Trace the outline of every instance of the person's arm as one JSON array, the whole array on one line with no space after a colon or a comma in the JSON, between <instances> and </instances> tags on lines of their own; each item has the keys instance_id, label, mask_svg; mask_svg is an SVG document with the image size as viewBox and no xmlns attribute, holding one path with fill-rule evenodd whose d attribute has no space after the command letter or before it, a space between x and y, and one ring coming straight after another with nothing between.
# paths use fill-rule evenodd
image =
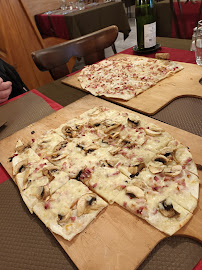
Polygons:
<instances>
[{"instance_id":1,"label":"person's arm","mask_svg":"<svg viewBox=\"0 0 202 270\"><path fill-rule=\"evenodd\" d=\"M3 80L0 76L0 103L4 102L8 100L10 93L11 95L12 89L12 83L9 81L3 82Z\"/></svg>"}]
</instances>

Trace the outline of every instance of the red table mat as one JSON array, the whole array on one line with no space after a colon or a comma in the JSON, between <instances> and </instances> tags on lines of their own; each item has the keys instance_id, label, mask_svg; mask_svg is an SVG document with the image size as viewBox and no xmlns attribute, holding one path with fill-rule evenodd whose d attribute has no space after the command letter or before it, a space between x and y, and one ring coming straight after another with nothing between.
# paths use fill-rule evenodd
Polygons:
<instances>
[{"instance_id":1,"label":"red table mat","mask_svg":"<svg viewBox=\"0 0 202 270\"><path fill-rule=\"evenodd\" d=\"M197 265L192 269L194 270L202 270L202 258Z\"/></svg>"},{"instance_id":2,"label":"red table mat","mask_svg":"<svg viewBox=\"0 0 202 270\"><path fill-rule=\"evenodd\" d=\"M150 54L146 54L142 55L145 56L153 58L155 57L155 53L168 53L170 54L170 60L182 62L196 64L195 55L195 53L191 51L184 50L178 49L169 48L165 47L162 47L155 52ZM136 54L133 50L133 47L130 48L125 50L120 53L123 54L127 54L131 55Z\"/></svg>"}]
</instances>

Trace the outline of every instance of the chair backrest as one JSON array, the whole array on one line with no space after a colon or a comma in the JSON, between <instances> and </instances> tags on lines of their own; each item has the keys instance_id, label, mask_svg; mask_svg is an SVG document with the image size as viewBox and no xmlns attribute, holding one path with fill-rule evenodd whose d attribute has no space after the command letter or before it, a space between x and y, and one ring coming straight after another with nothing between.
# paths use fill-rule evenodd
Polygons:
<instances>
[{"instance_id":1,"label":"chair backrest","mask_svg":"<svg viewBox=\"0 0 202 270\"><path fill-rule=\"evenodd\" d=\"M32 53L32 57L37 67L42 71L49 71L51 75L54 80L58 79L70 73L66 65L66 64L72 56L78 57L79 58L84 57L84 61L86 65L95 63L105 58L104 49L109 47L113 45L118 35L118 26L113 25L89 34L54 46L33 52Z\"/></svg>"},{"instance_id":2,"label":"chair backrest","mask_svg":"<svg viewBox=\"0 0 202 270\"><path fill-rule=\"evenodd\" d=\"M202 0L195 1L191 0L182 1L178 0L177 1L171 0L170 1L170 6L172 13L175 29L177 39L178 38L186 38L190 39L193 32L193 27L197 26L197 22L201 19L202 15ZM193 12L191 20L190 19L190 11L192 11ZM189 19L187 22L187 18Z\"/></svg>"}]
</instances>

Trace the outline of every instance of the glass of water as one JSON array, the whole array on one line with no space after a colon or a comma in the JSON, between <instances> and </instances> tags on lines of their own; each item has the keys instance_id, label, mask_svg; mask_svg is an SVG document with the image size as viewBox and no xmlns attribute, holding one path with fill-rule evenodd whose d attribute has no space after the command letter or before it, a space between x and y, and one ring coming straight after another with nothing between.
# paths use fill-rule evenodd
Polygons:
<instances>
[{"instance_id":1,"label":"glass of water","mask_svg":"<svg viewBox=\"0 0 202 270\"><path fill-rule=\"evenodd\" d=\"M196 49L195 48L196 63L201 66L202 66L202 21L201 19L198 23L196 33L195 41L195 45Z\"/></svg>"}]
</instances>

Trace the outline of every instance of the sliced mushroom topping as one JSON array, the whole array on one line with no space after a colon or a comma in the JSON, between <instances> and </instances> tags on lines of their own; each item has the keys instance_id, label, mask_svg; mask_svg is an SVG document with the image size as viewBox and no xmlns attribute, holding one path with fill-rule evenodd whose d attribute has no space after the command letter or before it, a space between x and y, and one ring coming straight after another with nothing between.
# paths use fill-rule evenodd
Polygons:
<instances>
[{"instance_id":1,"label":"sliced mushroom topping","mask_svg":"<svg viewBox=\"0 0 202 270\"><path fill-rule=\"evenodd\" d=\"M107 165L110 167L114 167L116 162L114 162L110 160L106 160Z\"/></svg>"},{"instance_id":2,"label":"sliced mushroom topping","mask_svg":"<svg viewBox=\"0 0 202 270\"><path fill-rule=\"evenodd\" d=\"M115 144L119 142L120 138L120 136L119 132L117 132L113 134L109 134L102 139L102 143L106 143L109 144L111 143Z\"/></svg>"},{"instance_id":3,"label":"sliced mushroom topping","mask_svg":"<svg viewBox=\"0 0 202 270\"><path fill-rule=\"evenodd\" d=\"M25 171L26 168L28 164L28 159L26 159L16 164L13 169L13 175L15 175L19 173L23 173L21 172Z\"/></svg>"},{"instance_id":4,"label":"sliced mushroom topping","mask_svg":"<svg viewBox=\"0 0 202 270\"><path fill-rule=\"evenodd\" d=\"M145 163L140 163L138 166L139 173L142 169L146 168L145 167Z\"/></svg>"},{"instance_id":5,"label":"sliced mushroom topping","mask_svg":"<svg viewBox=\"0 0 202 270\"><path fill-rule=\"evenodd\" d=\"M71 210L68 208L66 208L65 211L62 211L62 209L58 215L58 221L57 219L58 224L62 225L68 222L71 216Z\"/></svg>"},{"instance_id":6,"label":"sliced mushroom topping","mask_svg":"<svg viewBox=\"0 0 202 270\"><path fill-rule=\"evenodd\" d=\"M16 150L18 153L22 153L27 149L31 147L30 144L24 145L25 144L21 145L17 147L16 146Z\"/></svg>"},{"instance_id":7,"label":"sliced mushroom topping","mask_svg":"<svg viewBox=\"0 0 202 270\"><path fill-rule=\"evenodd\" d=\"M119 143L121 146L122 147L126 147L130 149L131 148L137 143L135 142L129 141L128 139L124 139Z\"/></svg>"},{"instance_id":8,"label":"sliced mushroom topping","mask_svg":"<svg viewBox=\"0 0 202 270\"><path fill-rule=\"evenodd\" d=\"M83 150L84 150L84 146L83 146L79 144L78 144L75 146Z\"/></svg>"},{"instance_id":9,"label":"sliced mushroom topping","mask_svg":"<svg viewBox=\"0 0 202 270\"><path fill-rule=\"evenodd\" d=\"M47 176L50 182L56 177L52 175L54 174L53 173L57 172L59 170L56 168L46 168L48 167L42 169L42 174L45 176Z\"/></svg>"},{"instance_id":10,"label":"sliced mushroom topping","mask_svg":"<svg viewBox=\"0 0 202 270\"><path fill-rule=\"evenodd\" d=\"M173 147L165 147L165 148L161 150L161 155L165 156L167 159L167 160L171 161L174 160L178 165L179 161L176 159L175 155L176 149L173 149Z\"/></svg>"},{"instance_id":11,"label":"sliced mushroom topping","mask_svg":"<svg viewBox=\"0 0 202 270\"><path fill-rule=\"evenodd\" d=\"M80 176L82 175L83 171L84 170L80 170L78 174L76 175L75 179L79 181L81 181Z\"/></svg>"},{"instance_id":12,"label":"sliced mushroom topping","mask_svg":"<svg viewBox=\"0 0 202 270\"><path fill-rule=\"evenodd\" d=\"M114 124L110 126L104 131L105 134L110 133L112 133L112 131L115 132L119 131L117 130L120 126L121 128L121 124Z\"/></svg>"},{"instance_id":13,"label":"sliced mushroom topping","mask_svg":"<svg viewBox=\"0 0 202 270\"><path fill-rule=\"evenodd\" d=\"M85 154L87 154L92 152L100 148L98 145L91 145L87 147L83 150L87 153Z\"/></svg>"},{"instance_id":14,"label":"sliced mushroom topping","mask_svg":"<svg viewBox=\"0 0 202 270\"><path fill-rule=\"evenodd\" d=\"M89 169L85 168L79 171L79 172L75 178L76 180L84 182L88 181L91 177L91 171Z\"/></svg>"},{"instance_id":15,"label":"sliced mushroom topping","mask_svg":"<svg viewBox=\"0 0 202 270\"><path fill-rule=\"evenodd\" d=\"M135 176L138 176L139 172L138 171L138 166L133 166L135 167L129 167L128 170L130 172L131 176L131 178Z\"/></svg>"},{"instance_id":16,"label":"sliced mushroom topping","mask_svg":"<svg viewBox=\"0 0 202 270\"><path fill-rule=\"evenodd\" d=\"M52 173L51 174L58 172L60 170L56 167L52 168L48 170Z\"/></svg>"},{"instance_id":17,"label":"sliced mushroom topping","mask_svg":"<svg viewBox=\"0 0 202 270\"><path fill-rule=\"evenodd\" d=\"M136 186L128 186L124 189L126 190L126 194L133 198L144 198L144 191L138 187Z\"/></svg>"},{"instance_id":18,"label":"sliced mushroom topping","mask_svg":"<svg viewBox=\"0 0 202 270\"><path fill-rule=\"evenodd\" d=\"M128 125L133 128L138 126L140 122L140 120L138 120L134 118L134 119L131 117L127 119Z\"/></svg>"},{"instance_id":19,"label":"sliced mushroom topping","mask_svg":"<svg viewBox=\"0 0 202 270\"><path fill-rule=\"evenodd\" d=\"M40 199L44 199L43 200L47 198L49 195L50 197L50 190L48 186L45 186L41 187L42 189L40 196Z\"/></svg>"},{"instance_id":20,"label":"sliced mushroom topping","mask_svg":"<svg viewBox=\"0 0 202 270\"><path fill-rule=\"evenodd\" d=\"M144 167L145 169L145 163L140 163L140 164L133 166L129 167L128 170L130 173L131 174L130 177L133 178L136 176L138 176L140 172L141 172Z\"/></svg>"},{"instance_id":21,"label":"sliced mushroom topping","mask_svg":"<svg viewBox=\"0 0 202 270\"><path fill-rule=\"evenodd\" d=\"M171 155L172 155L173 151L174 150L170 147L166 147L161 150L161 154L167 157Z\"/></svg>"},{"instance_id":22,"label":"sliced mushroom topping","mask_svg":"<svg viewBox=\"0 0 202 270\"><path fill-rule=\"evenodd\" d=\"M112 139L117 139L118 138L119 139L120 137L120 133L118 132L115 133L110 135Z\"/></svg>"},{"instance_id":23,"label":"sliced mushroom topping","mask_svg":"<svg viewBox=\"0 0 202 270\"><path fill-rule=\"evenodd\" d=\"M25 190L26 189L31 185L32 181L32 180L27 178L25 179L24 177L23 182L23 186L22 190Z\"/></svg>"},{"instance_id":24,"label":"sliced mushroom topping","mask_svg":"<svg viewBox=\"0 0 202 270\"><path fill-rule=\"evenodd\" d=\"M54 162L55 161L61 160L62 159L66 157L68 155L64 154L61 154L60 152L56 152L54 153L50 156L49 160Z\"/></svg>"},{"instance_id":25,"label":"sliced mushroom topping","mask_svg":"<svg viewBox=\"0 0 202 270\"><path fill-rule=\"evenodd\" d=\"M110 140L111 140L113 139L109 136L105 136L102 140L102 144L103 143L109 144Z\"/></svg>"},{"instance_id":26,"label":"sliced mushroom topping","mask_svg":"<svg viewBox=\"0 0 202 270\"><path fill-rule=\"evenodd\" d=\"M90 119L88 123L89 126L92 127L96 127L100 126L101 122L100 124L100 120L96 119Z\"/></svg>"},{"instance_id":27,"label":"sliced mushroom topping","mask_svg":"<svg viewBox=\"0 0 202 270\"><path fill-rule=\"evenodd\" d=\"M77 133L77 131L72 129L70 126L64 126L61 131L62 131L63 134L68 138L72 138L76 137Z\"/></svg>"},{"instance_id":28,"label":"sliced mushroom topping","mask_svg":"<svg viewBox=\"0 0 202 270\"><path fill-rule=\"evenodd\" d=\"M97 196L95 194L91 193L88 193L84 195L78 200L77 207L77 215L78 217L82 215L90 212L90 210L96 210L100 208L101 207L97 205Z\"/></svg>"},{"instance_id":29,"label":"sliced mushroom topping","mask_svg":"<svg viewBox=\"0 0 202 270\"><path fill-rule=\"evenodd\" d=\"M111 160L102 160L99 162L99 166L102 167L114 167L116 164L116 162L112 162Z\"/></svg>"},{"instance_id":30,"label":"sliced mushroom topping","mask_svg":"<svg viewBox=\"0 0 202 270\"><path fill-rule=\"evenodd\" d=\"M23 176L23 190L27 188L31 182L31 180L28 180L30 170L31 169L27 168L24 173Z\"/></svg>"},{"instance_id":31,"label":"sliced mushroom topping","mask_svg":"<svg viewBox=\"0 0 202 270\"><path fill-rule=\"evenodd\" d=\"M68 143L67 141L62 141L54 147L53 152L57 152L64 148L65 148Z\"/></svg>"},{"instance_id":32,"label":"sliced mushroom topping","mask_svg":"<svg viewBox=\"0 0 202 270\"><path fill-rule=\"evenodd\" d=\"M157 174L162 172L163 171L163 167L158 166L160 167L154 167L156 166L149 165L149 169L152 174Z\"/></svg>"},{"instance_id":33,"label":"sliced mushroom topping","mask_svg":"<svg viewBox=\"0 0 202 270\"><path fill-rule=\"evenodd\" d=\"M135 179L135 182L132 184L140 188L140 189L144 189L143 190L148 188L147 184L143 182L139 179Z\"/></svg>"},{"instance_id":34,"label":"sliced mushroom topping","mask_svg":"<svg viewBox=\"0 0 202 270\"><path fill-rule=\"evenodd\" d=\"M117 155L121 149L121 147L116 148L109 151L109 153L113 156Z\"/></svg>"},{"instance_id":35,"label":"sliced mushroom topping","mask_svg":"<svg viewBox=\"0 0 202 270\"><path fill-rule=\"evenodd\" d=\"M163 129L161 127L154 125L149 128L152 130L158 132L163 132Z\"/></svg>"},{"instance_id":36,"label":"sliced mushroom topping","mask_svg":"<svg viewBox=\"0 0 202 270\"><path fill-rule=\"evenodd\" d=\"M172 152L165 152L167 153L163 154L164 156L168 158L168 157L172 156Z\"/></svg>"},{"instance_id":37,"label":"sliced mushroom topping","mask_svg":"<svg viewBox=\"0 0 202 270\"><path fill-rule=\"evenodd\" d=\"M95 111L93 111L87 114L90 116L96 116L100 114L100 112L102 112L103 111L101 107L99 108L95 108Z\"/></svg>"},{"instance_id":38,"label":"sliced mushroom topping","mask_svg":"<svg viewBox=\"0 0 202 270\"><path fill-rule=\"evenodd\" d=\"M176 157L176 153L177 149L176 148L173 152L173 160L177 163L175 164L179 164L180 163L178 159Z\"/></svg>"},{"instance_id":39,"label":"sliced mushroom topping","mask_svg":"<svg viewBox=\"0 0 202 270\"><path fill-rule=\"evenodd\" d=\"M167 164L168 160L164 155L159 155L155 157L154 160L154 161L162 163L165 165Z\"/></svg>"},{"instance_id":40,"label":"sliced mushroom topping","mask_svg":"<svg viewBox=\"0 0 202 270\"><path fill-rule=\"evenodd\" d=\"M146 128L144 129L146 134L150 136L157 136L161 135L161 134L163 131L163 129L157 126L152 126L148 128Z\"/></svg>"},{"instance_id":41,"label":"sliced mushroom topping","mask_svg":"<svg viewBox=\"0 0 202 270\"><path fill-rule=\"evenodd\" d=\"M157 136L161 135L162 132L161 131L157 131L150 129L146 128L145 131L146 134L150 136Z\"/></svg>"},{"instance_id":42,"label":"sliced mushroom topping","mask_svg":"<svg viewBox=\"0 0 202 270\"><path fill-rule=\"evenodd\" d=\"M172 203L168 200L167 199L163 200L162 202L160 202L158 206L159 206L159 210L162 215L169 218L176 217L178 217L180 214L174 209Z\"/></svg>"},{"instance_id":43,"label":"sliced mushroom topping","mask_svg":"<svg viewBox=\"0 0 202 270\"><path fill-rule=\"evenodd\" d=\"M44 144L46 144L50 142L50 140L43 140L43 141L38 143L39 146L41 146L41 148L44 148Z\"/></svg>"},{"instance_id":44,"label":"sliced mushroom topping","mask_svg":"<svg viewBox=\"0 0 202 270\"><path fill-rule=\"evenodd\" d=\"M182 172L182 166L180 165L173 165L175 166L165 168L164 171L165 175L169 176L174 177L178 175Z\"/></svg>"}]
</instances>

